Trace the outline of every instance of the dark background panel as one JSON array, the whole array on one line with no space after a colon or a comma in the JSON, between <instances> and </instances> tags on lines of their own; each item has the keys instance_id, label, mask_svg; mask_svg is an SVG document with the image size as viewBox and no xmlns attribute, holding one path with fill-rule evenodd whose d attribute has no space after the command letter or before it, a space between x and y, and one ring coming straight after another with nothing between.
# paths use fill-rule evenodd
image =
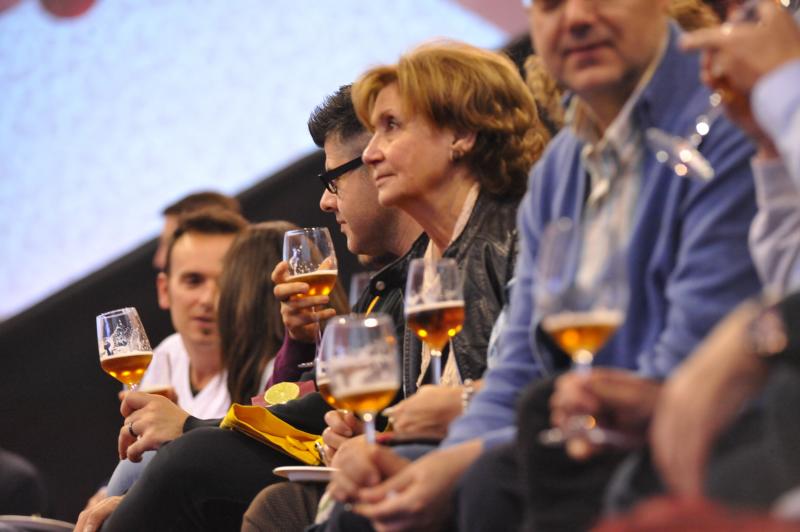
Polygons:
<instances>
[{"instance_id":1,"label":"dark background panel","mask_svg":"<svg viewBox=\"0 0 800 532\"><path fill-rule=\"evenodd\" d=\"M0 324L0 446L23 455L40 469L45 478L50 500L49 516L74 521L86 501L110 474L117 462L116 443L121 420L117 395L121 385L100 370L94 321L97 314L115 308L134 306L139 310L153 345L172 332L168 313L157 307L154 272L150 263L157 244L154 239L86 278L72 285L25 312ZM347 252L346 243L332 215L320 211L318 203L323 188L316 176L323 166L323 152L316 152L240 195L245 215L251 221L286 219L300 226L326 226L330 228L339 260L340 277L346 282L351 273L359 269L354 257Z\"/></svg>"}]
</instances>

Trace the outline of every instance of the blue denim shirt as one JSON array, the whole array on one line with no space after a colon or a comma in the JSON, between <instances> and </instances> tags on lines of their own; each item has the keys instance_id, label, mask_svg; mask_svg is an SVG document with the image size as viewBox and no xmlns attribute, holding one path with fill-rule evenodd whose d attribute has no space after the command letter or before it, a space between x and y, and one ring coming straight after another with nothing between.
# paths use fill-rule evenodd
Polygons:
<instances>
[{"instance_id":1,"label":"blue denim shirt","mask_svg":"<svg viewBox=\"0 0 800 532\"><path fill-rule=\"evenodd\" d=\"M664 378L691 352L717 321L742 300L758 291L760 287L747 247L747 232L755 211L753 180L748 162L755 150L744 134L725 119L718 120L700 149L716 170L716 178L706 183L678 177L648 150L642 162L641 188L635 209L628 259L628 270L631 290L626 322L595 359L595 364L630 369L649 377ZM587 186L586 170L579 159L583 143L566 127L552 142L530 176L529 189L517 213L520 244L509 319L502 337L498 363L485 375L484 387L474 398L464 416L452 423L445 446L480 437L486 448L508 441L515 436L515 403L521 391L533 381L552 371L551 354L535 343L533 272L536 262L539 237L549 221L564 216L580 220ZM700 82L698 55L681 53L675 44L680 31L673 25L670 30L670 42L660 65L633 111L643 130L655 126L678 135L689 131L698 115L707 107L709 92Z\"/></svg>"}]
</instances>

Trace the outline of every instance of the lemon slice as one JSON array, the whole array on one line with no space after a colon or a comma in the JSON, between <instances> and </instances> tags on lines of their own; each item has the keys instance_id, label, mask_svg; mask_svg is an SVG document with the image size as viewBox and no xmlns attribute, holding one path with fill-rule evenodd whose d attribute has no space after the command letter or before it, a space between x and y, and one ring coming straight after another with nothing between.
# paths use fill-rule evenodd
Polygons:
<instances>
[{"instance_id":1,"label":"lemon slice","mask_svg":"<svg viewBox=\"0 0 800 532\"><path fill-rule=\"evenodd\" d=\"M264 394L264 399L267 405L271 406L285 403L298 397L300 390L298 384L291 382L283 382L272 385Z\"/></svg>"}]
</instances>

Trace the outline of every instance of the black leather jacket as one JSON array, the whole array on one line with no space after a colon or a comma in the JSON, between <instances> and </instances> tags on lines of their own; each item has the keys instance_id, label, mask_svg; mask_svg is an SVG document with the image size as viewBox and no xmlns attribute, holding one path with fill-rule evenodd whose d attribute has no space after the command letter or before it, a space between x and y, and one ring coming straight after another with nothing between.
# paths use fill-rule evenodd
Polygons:
<instances>
[{"instance_id":1,"label":"black leather jacket","mask_svg":"<svg viewBox=\"0 0 800 532\"><path fill-rule=\"evenodd\" d=\"M415 258L422 257L428 244L428 236L423 233L414 243L408 252L403 256L395 260L372 275L368 287L361 295L353 307L354 312L365 313L375 296L380 298L375 305L371 312L388 314L394 322L397 338L402 339L405 333L404 302L404 293L407 274L410 261Z\"/></svg>"},{"instance_id":2,"label":"black leather jacket","mask_svg":"<svg viewBox=\"0 0 800 532\"><path fill-rule=\"evenodd\" d=\"M466 226L459 237L444 251L443 256L456 259L464 281L465 319L462 331L452 339L452 347L455 353L458 370L462 379L480 379L486 368L487 349L493 325L507 299L505 286L512 277L516 258L517 245L516 214L520 198L500 199L482 192L478 198ZM421 343L411 330L406 330L403 339L403 390L406 397L414 393L421 365Z\"/></svg>"},{"instance_id":3,"label":"black leather jacket","mask_svg":"<svg viewBox=\"0 0 800 532\"><path fill-rule=\"evenodd\" d=\"M481 192L465 228L457 240L445 250L443 256L453 258L458 262L464 282L465 320L463 329L452 341L461 378L480 379L485 371L488 343L493 325L507 299L505 286L512 277L516 254L516 215L519 199L500 199ZM361 296L354 309L363 313L375 296L381 296L373 311L389 314L394 321L398 339L402 339L402 396L407 397L415 393L421 365L421 341L405 326L404 309L404 291L409 264L412 259L424 256L429 238L423 234L413 245L408 253L382 269L371 278L369 288Z\"/></svg>"}]
</instances>

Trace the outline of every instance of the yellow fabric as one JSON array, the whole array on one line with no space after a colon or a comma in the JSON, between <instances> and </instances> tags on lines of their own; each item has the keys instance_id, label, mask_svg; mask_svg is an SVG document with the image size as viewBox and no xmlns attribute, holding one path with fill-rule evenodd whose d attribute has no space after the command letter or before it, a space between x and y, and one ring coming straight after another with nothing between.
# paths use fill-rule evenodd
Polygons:
<instances>
[{"instance_id":1,"label":"yellow fabric","mask_svg":"<svg viewBox=\"0 0 800 532\"><path fill-rule=\"evenodd\" d=\"M322 441L321 436L308 433L295 428L274 415L268 410L262 407L233 404L220 425L221 428L236 430L289 455L308 465L318 465L322 463L319 455L315 447L315 442Z\"/></svg>"},{"instance_id":2,"label":"yellow fabric","mask_svg":"<svg viewBox=\"0 0 800 532\"><path fill-rule=\"evenodd\" d=\"M372 311L380 299L380 296L375 296L369 305L365 313L365 315L369 315Z\"/></svg>"}]
</instances>

